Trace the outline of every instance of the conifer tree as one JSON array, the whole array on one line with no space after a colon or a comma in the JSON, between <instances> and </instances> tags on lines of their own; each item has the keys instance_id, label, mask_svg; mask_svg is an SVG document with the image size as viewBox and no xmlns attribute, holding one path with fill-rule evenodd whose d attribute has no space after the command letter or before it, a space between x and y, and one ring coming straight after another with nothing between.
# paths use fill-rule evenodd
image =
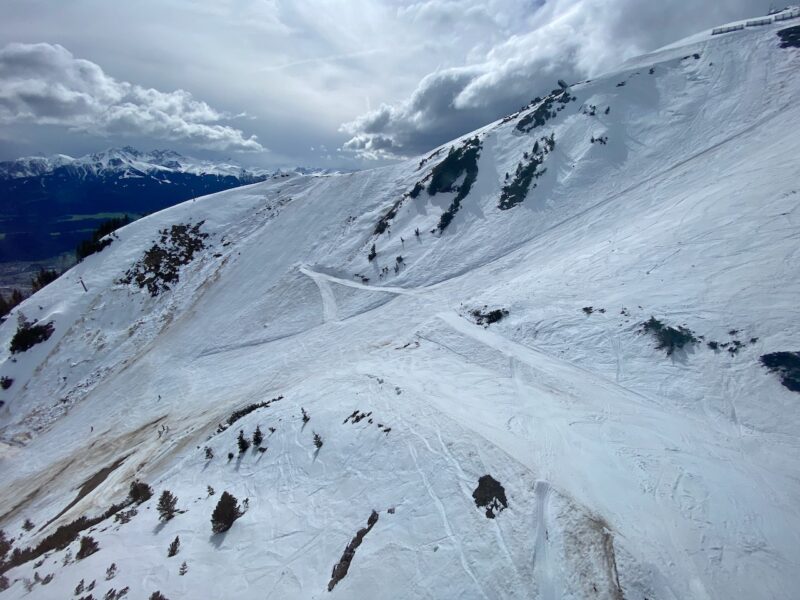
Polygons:
<instances>
[{"instance_id":1,"label":"conifer tree","mask_svg":"<svg viewBox=\"0 0 800 600\"><path fill-rule=\"evenodd\" d=\"M250 442L244 437L242 429L240 432L237 441L240 454L244 453L250 446Z\"/></svg>"},{"instance_id":2,"label":"conifer tree","mask_svg":"<svg viewBox=\"0 0 800 600\"><path fill-rule=\"evenodd\" d=\"M178 535L170 544L168 548L168 557L173 557L178 553L180 545L180 540Z\"/></svg>"},{"instance_id":3,"label":"conifer tree","mask_svg":"<svg viewBox=\"0 0 800 600\"><path fill-rule=\"evenodd\" d=\"M160 516L160 520L167 521L171 519L175 516L176 510L177 497L168 490L164 490L161 495L158 502L157 509Z\"/></svg>"},{"instance_id":4,"label":"conifer tree","mask_svg":"<svg viewBox=\"0 0 800 600\"><path fill-rule=\"evenodd\" d=\"M228 530L236 520L243 514L236 498L225 490L222 494L218 503L213 512L211 517L212 529L213 533L220 533Z\"/></svg>"},{"instance_id":5,"label":"conifer tree","mask_svg":"<svg viewBox=\"0 0 800 600\"><path fill-rule=\"evenodd\" d=\"M76 555L76 559L79 560L85 558L99 550L99 546L97 542L90 536L83 536L80 541L80 547Z\"/></svg>"}]
</instances>

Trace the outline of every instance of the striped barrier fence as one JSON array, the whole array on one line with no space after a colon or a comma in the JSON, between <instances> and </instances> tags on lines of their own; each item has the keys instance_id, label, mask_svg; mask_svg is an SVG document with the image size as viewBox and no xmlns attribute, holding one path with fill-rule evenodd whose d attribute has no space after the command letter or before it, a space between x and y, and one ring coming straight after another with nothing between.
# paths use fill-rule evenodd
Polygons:
<instances>
[{"instance_id":1,"label":"striped barrier fence","mask_svg":"<svg viewBox=\"0 0 800 600\"><path fill-rule=\"evenodd\" d=\"M719 27L712 29L712 35L716 35L742 30L745 28L744 24L738 24L736 25Z\"/></svg>"},{"instance_id":2,"label":"striped barrier fence","mask_svg":"<svg viewBox=\"0 0 800 600\"><path fill-rule=\"evenodd\" d=\"M800 17L800 8L794 8L794 9L777 14L773 17L775 22L783 21Z\"/></svg>"}]
</instances>

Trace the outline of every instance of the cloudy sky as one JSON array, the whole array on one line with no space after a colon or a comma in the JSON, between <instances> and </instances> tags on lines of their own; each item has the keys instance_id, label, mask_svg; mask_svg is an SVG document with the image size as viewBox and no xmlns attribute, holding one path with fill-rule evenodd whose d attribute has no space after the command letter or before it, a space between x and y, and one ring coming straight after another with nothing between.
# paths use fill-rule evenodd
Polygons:
<instances>
[{"instance_id":1,"label":"cloudy sky","mask_svg":"<svg viewBox=\"0 0 800 600\"><path fill-rule=\"evenodd\" d=\"M562 78L568 81L594 76L633 56L718 24L768 12L768 0L192 0L3 0L0 10L0 161L23 155L61 153L76 155L127 143L143 149L170 148L195 156L233 159L248 165L362 167L422 152L514 110Z\"/></svg>"}]
</instances>

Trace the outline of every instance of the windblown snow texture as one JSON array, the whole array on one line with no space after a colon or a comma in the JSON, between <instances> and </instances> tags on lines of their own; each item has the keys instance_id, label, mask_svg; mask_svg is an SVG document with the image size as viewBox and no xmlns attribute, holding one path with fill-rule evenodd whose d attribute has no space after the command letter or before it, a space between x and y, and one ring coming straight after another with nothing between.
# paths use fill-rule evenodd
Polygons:
<instances>
[{"instance_id":1,"label":"windblown snow texture","mask_svg":"<svg viewBox=\"0 0 800 600\"><path fill-rule=\"evenodd\" d=\"M800 586L800 397L784 380L798 346L800 150L800 52L776 34L792 22L781 22L702 34L626 63L613 73L568 87L569 102L552 102L547 119L535 120L542 100L413 161L375 170L320 178L293 174L177 205L122 228L114 242L20 305L0 328L0 376L13 379L0 407L0 524L15 548L35 548L60 527L61 547L6 570L9 587L0 597L64 599L80 588L96 597L146 598L158 590L165 598L614 598L664 600L795 597ZM213 534L210 517L223 491L235 496L243 513L225 533ZM50 337L12 355L8 347L21 321L53 325ZM202 242L173 262L163 232L196 230ZM428 187L453 149L481 149L433 190ZM154 295L125 273L149 273L168 263L170 283ZM177 496L175 517L161 523L155 505L164 489ZM132 480L151 485L154 496L139 505L125 500ZM693 342L663 344L658 331L690 332ZM96 540L98 552L75 560L83 536ZM546 156L531 150L544 137L554 141ZM239 452L237 437L251 442L258 426L263 439ZM166 551L177 535L181 545L173 558ZM643 328L652 316L662 329Z\"/></svg>"}]
</instances>

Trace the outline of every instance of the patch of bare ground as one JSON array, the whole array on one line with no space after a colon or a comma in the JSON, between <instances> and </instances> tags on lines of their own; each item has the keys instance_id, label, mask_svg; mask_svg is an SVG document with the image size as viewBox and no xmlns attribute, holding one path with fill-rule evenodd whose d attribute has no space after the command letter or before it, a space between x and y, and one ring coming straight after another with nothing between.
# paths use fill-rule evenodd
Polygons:
<instances>
[{"instance_id":1,"label":"patch of bare ground","mask_svg":"<svg viewBox=\"0 0 800 600\"><path fill-rule=\"evenodd\" d=\"M566 559L570 564L570 568L576 575L584 597L612 600L625 600L618 576L613 531L602 517L581 515L564 530Z\"/></svg>"}]
</instances>

